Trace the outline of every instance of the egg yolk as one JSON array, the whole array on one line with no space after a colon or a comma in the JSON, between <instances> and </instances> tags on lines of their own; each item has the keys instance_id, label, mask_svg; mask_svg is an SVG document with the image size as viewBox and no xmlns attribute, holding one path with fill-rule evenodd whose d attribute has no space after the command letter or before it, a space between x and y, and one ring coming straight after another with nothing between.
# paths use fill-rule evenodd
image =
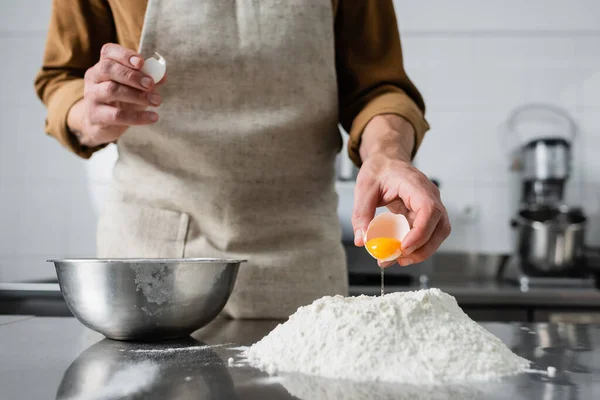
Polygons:
<instances>
[{"instance_id":1,"label":"egg yolk","mask_svg":"<svg viewBox=\"0 0 600 400\"><path fill-rule=\"evenodd\" d=\"M401 242L394 238L381 237L368 240L365 245L369 251L376 259L381 260L385 259L391 256L401 250Z\"/></svg>"}]
</instances>

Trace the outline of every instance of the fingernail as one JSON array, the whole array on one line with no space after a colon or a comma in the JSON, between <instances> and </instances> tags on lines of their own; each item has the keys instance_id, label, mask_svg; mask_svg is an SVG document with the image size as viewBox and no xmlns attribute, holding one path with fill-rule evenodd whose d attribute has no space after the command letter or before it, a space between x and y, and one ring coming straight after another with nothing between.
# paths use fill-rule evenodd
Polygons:
<instances>
[{"instance_id":1,"label":"fingernail","mask_svg":"<svg viewBox=\"0 0 600 400\"><path fill-rule=\"evenodd\" d=\"M161 101L161 96L157 94L154 94L150 95L150 102L155 105L160 105Z\"/></svg>"},{"instance_id":2,"label":"fingernail","mask_svg":"<svg viewBox=\"0 0 600 400\"><path fill-rule=\"evenodd\" d=\"M408 247L403 250L403 254L405 255L409 255L413 253L416 249L414 246L410 246L412 247Z\"/></svg>"},{"instance_id":3,"label":"fingernail","mask_svg":"<svg viewBox=\"0 0 600 400\"><path fill-rule=\"evenodd\" d=\"M356 243L360 240L362 240L363 236L363 234L361 230L357 230L355 233L355 243Z\"/></svg>"},{"instance_id":4,"label":"fingernail","mask_svg":"<svg viewBox=\"0 0 600 400\"><path fill-rule=\"evenodd\" d=\"M145 77L141 79L141 85L145 88L150 88L153 83L153 81L152 79L148 77Z\"/></svg>"},{"instance_id":5,"label":"fingernail","mask_svg":"<svg viewBox=\"0 0 600 400\"><path fill-rule=\"evenodd\" d=\"M132 56L129 61L130 61L131 65L137 68L138 67L140 66L142 61L140 57L134 56Z\"/></svg>"},{"instance_id":6,"label":"fingernail","mask_svg":"<svg viewBox=\"0 0 600 400\"><path fill-rule=\"evenodd\" d=\"M158 121L158 117L159 118L157 113L152 112L151 114L150 112L149 118L151 122L155 122Z\"/></svg>"}]
</instances>

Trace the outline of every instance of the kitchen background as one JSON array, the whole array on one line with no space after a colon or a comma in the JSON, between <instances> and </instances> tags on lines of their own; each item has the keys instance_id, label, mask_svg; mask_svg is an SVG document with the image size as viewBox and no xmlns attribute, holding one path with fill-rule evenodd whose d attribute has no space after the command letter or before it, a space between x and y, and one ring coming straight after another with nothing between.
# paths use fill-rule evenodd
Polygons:
<instances>
[{"instance_id":1,"label":"kitchen background","mask_svg":"<svg viewBox=\"0 0 600 400\"><path fill-rule=\"evenodd\" d=\"M453 223L453 233L443 246L444 251L507 253L513 249L509 221L516 209L520 189L518 176L510 172L509 148L514 140L507 132L505 124L513 108L529 102L545 102L565 107L580 125L573 151L573 174L567 191L569 202L583 206L589 219L588 244L600 245L600 2L592 0L503 0L408 1L395 0L407 71L424 95L428 107L427 118L432 126L416 160L416 165L429 176L440 181L442 195ZM114 148L103 151L87 162L76 158L43 133L45 110L35 96L32 82L41 62L51 4L49 0L1 0L0 8L0 149L0 282L52 277L55 269L44 261L51 256L93 256L96 216L106 192L111 166L116 157ZM345 222L350 218L352 199L352 181L338 184L340 196L340 216Z\"/></svg>"}]
</instances>

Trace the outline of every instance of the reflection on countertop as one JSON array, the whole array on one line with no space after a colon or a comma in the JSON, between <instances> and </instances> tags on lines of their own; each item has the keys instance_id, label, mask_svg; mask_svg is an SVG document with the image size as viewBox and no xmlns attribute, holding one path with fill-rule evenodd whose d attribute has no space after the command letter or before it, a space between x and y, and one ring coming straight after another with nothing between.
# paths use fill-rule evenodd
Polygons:
<instances>
[{"instance_id":1,"label":"reflection on countertop","mask_svg":"<svg viewBox=\"0 0 600 400\"><path fill-rule=\"evenodd\" d=\"M153 398L172 399L203 398L210 397L212 393L218 393L225 398L236 398L232 378L227 372L227 365L210 347L199 341L190 338L185 340L173 341L166 344L141 344L120 342L104 339L83 351L65 372L56 392L56 400L120 398L151 390Z\"/></svg>"},{"instance_id":2,"label":"reflection on countertop","mask_svg":"<svg viewBox=\"0 0 600 400\"><path fill-rule=\"evenodd\" d=\"M20 320L0 327L0 385L6 398L31 400L53 398L64 400L129 398L160 399L274 399L328 400L405 399L591 399L600 392L600 325L489 323L482 325L498 337L516 353L532 361L532 372L505 378L497 382L476 382L431 386L340 381L296 374L270 376L243 363L239 346L247 346L260 339L281 321L248 321L219 319L193 334L189 339L159 344L114 342L95 334L72 318L45 318L37 317ZM549 377L545 371L549 365L557 368L556 377Z\"/></svg>"}]
</instances>

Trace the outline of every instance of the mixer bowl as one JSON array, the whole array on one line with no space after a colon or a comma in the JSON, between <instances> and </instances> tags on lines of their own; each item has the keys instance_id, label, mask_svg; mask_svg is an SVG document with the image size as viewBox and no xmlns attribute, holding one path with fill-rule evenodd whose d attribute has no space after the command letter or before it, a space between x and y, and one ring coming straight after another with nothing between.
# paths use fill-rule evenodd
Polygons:
<instances>
[{"instance_id":1,"label":"mixer bowl","mask_svg":"<svg viewBox=\"0 0 600 400\"><path fill-rule=\"evenodd\" d=\"M193 259L58 259L50 260L55 266L61 291L69 309L81 323L111 339L129 341L160 341L185 337L212 321L222 310L228 300L234 286L240 264L246 260L197 258Z\"/></svg>"},{"instance_id":2,"label":"mixer bowl","mask_svg":"<svg viewBox=\"0 0 600 400\"><path fill-rule=\"evenodd\" d=\"M562 276L567 275L575 269L583 261L585 249L585 230L587 221L581 209L564 206L556 207L535 205L531 205L520 210L517 216L513 221L512 226L517 229L517 251L523 262L523 267L530 276Z\"/></svg>"}]
</instances>

